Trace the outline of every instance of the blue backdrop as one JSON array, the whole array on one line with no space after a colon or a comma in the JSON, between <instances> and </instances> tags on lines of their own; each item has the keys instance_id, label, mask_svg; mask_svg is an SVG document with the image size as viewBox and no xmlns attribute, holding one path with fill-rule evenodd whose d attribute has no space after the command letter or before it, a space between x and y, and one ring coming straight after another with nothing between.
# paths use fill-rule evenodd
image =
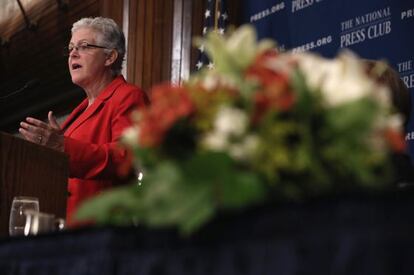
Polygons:
<instances>
[{"instance_id":1,"label":"blue backdrop","mask_svg":"<svg viewBox=\"0 0 414 275\"><path fill-rule=\"evenodd\" d=\"M370 0L366 1L354 0L242 0L242 22L254 24L258 31L259 38L270 37L276 40L281 48L297 52L306 51L315 51L327 57L331 57L337 54L340 49L349 48L363 58L372 59L384 59L396 69L412 94L414 90L414 0ZM414 124L413 113L407 129L406 139L409 145L410 155L414 160ZM412 105L414 106L414 96L412 96Z\"/></svg>"}]
</instances>

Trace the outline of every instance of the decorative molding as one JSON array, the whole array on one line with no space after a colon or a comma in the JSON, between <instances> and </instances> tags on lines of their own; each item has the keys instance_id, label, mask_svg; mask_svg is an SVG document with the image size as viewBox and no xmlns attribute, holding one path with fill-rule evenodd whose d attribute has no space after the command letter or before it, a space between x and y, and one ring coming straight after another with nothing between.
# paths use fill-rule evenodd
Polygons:
<instances>
[{"instance_id":1,"label":"decorative molding","mask_svg":"<svg viewBox=\"0 0 414 275\"><path fill-rule=\"evenodd\" d=\"M123 66L122 73L125 79L128 79L128 72L127 68L128 66L128 59L129 39L129 22L130 18L129 13L129 6L130 8L129 0L123 0L123 16L122 29L125 36L125 42L126 54Z\"/></svg>"},{"instance_id":2,"label":"decorative molding","mask_svg":"<svg viewBox=\"0 0 414 275\"><path fill-rule=\"evenodd\" d=\"M171 73L171 81L174 83L179 83L183 80L188 79L190 72L190 66L192 31L192 0L174 0L173 30L172 39Z\"/></svg>"}]
</instances>

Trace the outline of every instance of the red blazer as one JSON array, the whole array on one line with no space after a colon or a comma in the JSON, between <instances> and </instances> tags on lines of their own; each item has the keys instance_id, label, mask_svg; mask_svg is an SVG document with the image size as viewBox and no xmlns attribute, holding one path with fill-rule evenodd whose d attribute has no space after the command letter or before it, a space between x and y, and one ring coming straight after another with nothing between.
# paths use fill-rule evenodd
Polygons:
<instances>
[{"instance_id":1,"label":"red blazer","mask_svg":"<svg viewBox=\"0 0 414 275\"><path fill-rule=\"evenodd\" d=\"M126 150L118 148L117 143L124 129L131 125L130 115L131 111L142 106L149 102L144 92L137 87L127 83L122 76L118 76L104 89L89 108L87 99L80 103L69 116L63 124L62 128L64 132L64 150L69 156L69 178L68 187L69 195L67 203L67 220L70 222L72 215L81 202L107 188L125 182L118 175L119 166L126 161Z\"/></svg>"}]
</instances>

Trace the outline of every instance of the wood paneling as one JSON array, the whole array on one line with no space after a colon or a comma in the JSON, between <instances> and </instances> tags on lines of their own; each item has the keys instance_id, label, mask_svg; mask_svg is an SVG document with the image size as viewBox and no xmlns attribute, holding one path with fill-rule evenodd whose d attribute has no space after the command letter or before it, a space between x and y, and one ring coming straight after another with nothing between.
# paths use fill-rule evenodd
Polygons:
<instances>
[{"instance_id":1,"label":"wood paneling","mask_svg":"<svg viewBox=\"0 0 414 275\"><path fill-rule=\"evenodd\" d=\"M128 80L148 91L153 85L170 79L171 69L171 50L172 20L173 12L172 5L173 1L169 0L154 0L150 1L146 0L130 0L129 5L129 27L128 54L127 58L128 62Z\"/></svg>"},{"instance_id":2,"label":"wood paneling","mask_svg":"<svg viewBox=\"0 0 414 275\"><path fill-rule=\"evenodd\" d=\"M123 4L124 0L100 0L100 4L99 15L105 17L109 17L113 19L120 27L122 27L123 21Z\"/></svg>"}]
</instances>

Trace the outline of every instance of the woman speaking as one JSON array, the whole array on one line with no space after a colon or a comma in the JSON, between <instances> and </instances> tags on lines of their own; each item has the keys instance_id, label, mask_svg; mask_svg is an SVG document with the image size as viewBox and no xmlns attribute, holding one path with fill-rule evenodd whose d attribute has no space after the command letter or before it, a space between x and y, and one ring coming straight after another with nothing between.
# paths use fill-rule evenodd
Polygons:
<instances>
[{"instance_id":1,"label":"woman speaking","mask_svg":"<svg viewBox=\"0 0 414 275\"><path fill-rule=\"evenodd\" d=\"M69 178L68 187L69 195L67 203L67 218L69 222L72 215L82 201L109 187L125 182L118 174L119 167L127 160L127 151L116 146L124 129L131 125L130 114L133 109L142 107L149 102L144 92L139 88L127 83L124 78L120 75L125 54L125 37L113 19L99 17L95 18L84 18L74 23L71 31L72 37L66 50L68 55L68 65L71 77L73 83L81 87L86 92L86 98L76 107L63 124L59 126L52 112L48 112L48 123L28 116L25 121L20 123L19 131L27 140L67 153L69 157Z\"/></svg>"}]
</instances>

